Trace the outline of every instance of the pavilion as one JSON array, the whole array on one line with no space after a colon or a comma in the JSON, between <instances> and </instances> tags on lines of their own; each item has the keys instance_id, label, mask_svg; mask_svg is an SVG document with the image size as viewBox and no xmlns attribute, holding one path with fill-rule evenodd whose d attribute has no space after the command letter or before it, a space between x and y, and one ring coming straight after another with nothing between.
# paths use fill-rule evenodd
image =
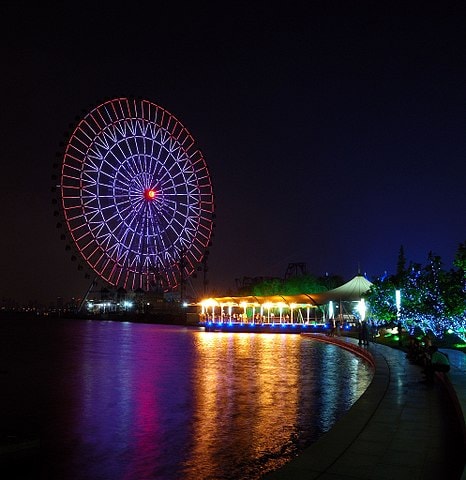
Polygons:
<instances>
[{"instance_id":1,"label":"pavilion","mask_svg":"<svg viewBox=\"0 0 466 480\"><path fill-rule=\"evenodd\" d=\"M372 283L359 273L352 279L339 287L328 291L316 293L304 293L296 295L248 296L235 296L215 297L202 300L196 304L201 307L201 322L209 321L224 321L264 323L326 323L323 313L327 312L327 318L334 318L334 308L340 308L339 315L343 315L343 305L349 302L360 302L363 296L370 288ZM320 310L320 317L317 315Z\"/></svg>"}]
</instances>

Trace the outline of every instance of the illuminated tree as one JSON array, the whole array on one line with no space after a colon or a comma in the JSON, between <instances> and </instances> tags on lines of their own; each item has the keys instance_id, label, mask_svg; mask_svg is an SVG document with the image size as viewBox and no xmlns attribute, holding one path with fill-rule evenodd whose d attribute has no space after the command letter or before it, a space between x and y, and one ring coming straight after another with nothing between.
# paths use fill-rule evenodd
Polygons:
<instances>
[{"instance_id":1,"label":"illuminated tree","mask_svg":"<svg viewBox=\"0 0 466 480\"><path fill-rule=\"evenodd\" d=\"M384 279L378 279L374 280L368 293L364 296L366 303L368 306L368 316L373 324L378 326L390 324L396 319L396 314L397 314L394 295L396 288L391 278L386 278Z\"/></svg>"},{"instance_id":2,"label":"illuminated tree","mask_svg":"<svg viewBox=\"0 0 466 480\"><path fill-rule=\"evenodd\" d=\"M422 286L421 290L422 294L422 303L420 307L420 312L424 318L424 322L427 326L427 330L431 330L436 336L442 337L449 327L444 297L448 279L442 269L442 263L440 257L430 252L428 256L428 260L427 264L424 268L422 277Z\"/></svg>"},{"instance_id":3,"label":"illuminated tree","mask_svg":"<svg viewBox=\"0 0 466 480\"><path fill-rule=\"evenodd\" d=\"M459 313L464 312L464 291L461 292L460 272L452 270L448 273L442 270L442 263L440 257L430 252L425 267L418 264L412 264L410 268L403 287L403 299L401 309L401 315L404 326L412 333L417 329L424 333L430 332L441 338L447 331L451 330L457 334L460 322L454 318Z\"/></svg>"},{"instance_id":4,"label":"illuminated tree","mask_svg":"<svg viewBox=\"0 0 466 480\"><path fill-rule=\"evenodd\" d=\"M440 338L447 333L453 333L466 342L466 242L459 245L454 264L456 268L447 272L442 269L442 262L440 257L429 252L425 267L417 263L410 263L407 269L403 247L401 247L398 258L396 274L390 277L375 280L369 292L365 297L369 308L368 314L376 324L390 324L396 319L397 315L395 299L395 290L400 289L401 295L400 319L403 327L411 334L418 332L425 334L431 333Z\"/></svg>"},{"instance_id":5,"label":"illuminated tree","mask_svg":"<svg viewBox=\"0 0 466 480\"><path fill-rule=\"evenodd\" d=\"M459 245L453 264L457 269L450 270L447 275L448 281L446 285L445 299L446 301L446 312L450 320L450 327L453 332L464 341L466 341L466 242Z\"/></svg>"}]
</instances>

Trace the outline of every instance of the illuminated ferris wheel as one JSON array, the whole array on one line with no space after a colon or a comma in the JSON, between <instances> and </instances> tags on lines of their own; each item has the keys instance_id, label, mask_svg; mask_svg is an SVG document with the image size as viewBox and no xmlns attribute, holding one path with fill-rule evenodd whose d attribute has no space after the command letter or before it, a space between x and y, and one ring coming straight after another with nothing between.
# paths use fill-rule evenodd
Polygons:
<instances>
[{"instance_id":1,"label":"illuminated ferris wheel","mask_svg":"<svg viewBox=\"0 0 466 480\"><path fill-rule=\"evenodd\" d=\"M204 259L213 234L214 198L210 176L206 163L191 134L172 114L150 101L125 98L117 98L105 102L93 109L80 120L66 144L60 170L59 199L62 215L75 250L96 275L112 286L133 290L161 288L165 291L173 290L185 279L191 276Z\"/></svg>"}]
</instances>

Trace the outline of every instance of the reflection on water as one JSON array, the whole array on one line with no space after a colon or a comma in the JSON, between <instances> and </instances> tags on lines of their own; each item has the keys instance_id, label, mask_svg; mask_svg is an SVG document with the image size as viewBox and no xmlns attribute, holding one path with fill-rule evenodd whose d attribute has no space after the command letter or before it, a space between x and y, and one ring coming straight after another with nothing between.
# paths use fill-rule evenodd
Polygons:
<instances>
[{"instance_id":1,"label":"reflection on water","mask_svg":"<svg viewBox=\"0 0 466 480\"><path fill-rule=\"evenodd\" d=\"M367 366L347 352L330 345L326 345L294 335L219 334L213 332L196 335L198 350L195 381L196 403L195 425L196 439L184 478L219 478L244 479L259 478L261 474L281 466L333 425L337 418L350 407L366 388L371 377Z\"/></svg>"},{"instance_id":2,"label":"reflection on water","mask_svg":"<svg viewBox=\"0 0 466 480\"><path fill-rule=\"evenodd\" d=\"M253 334L208 332L181 327L104 322L68 321L34 325L0 326L10 339L1 359L9 366L0 381L4 397L1 401L2 426L11 431L26 418L41 441L41 478L75 480L110 479L114 480L169 479L258 479L265 473L282 465L326 431L360 396L372 378L371 368L347 351L293 334Z\"/></svg>"}]
</instances>

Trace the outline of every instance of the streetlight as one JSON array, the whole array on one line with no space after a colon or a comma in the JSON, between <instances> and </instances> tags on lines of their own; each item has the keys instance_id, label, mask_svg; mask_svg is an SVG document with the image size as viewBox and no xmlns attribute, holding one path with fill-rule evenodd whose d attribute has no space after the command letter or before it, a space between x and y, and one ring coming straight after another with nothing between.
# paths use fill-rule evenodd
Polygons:
<instances>
[{"instance_id":1,"label":"streetlight","mask_svg":"<svg viewBox=\"0 0 466 480\"><path fill-rule=\"evenodd\" d=\"M397 289L396 291L395 289L395 300L397 312L397 325L399 341L399 344L401 347L402 343L402 327L400 317L401 296L401 290Z\"/></svg>"}]
</instances>

